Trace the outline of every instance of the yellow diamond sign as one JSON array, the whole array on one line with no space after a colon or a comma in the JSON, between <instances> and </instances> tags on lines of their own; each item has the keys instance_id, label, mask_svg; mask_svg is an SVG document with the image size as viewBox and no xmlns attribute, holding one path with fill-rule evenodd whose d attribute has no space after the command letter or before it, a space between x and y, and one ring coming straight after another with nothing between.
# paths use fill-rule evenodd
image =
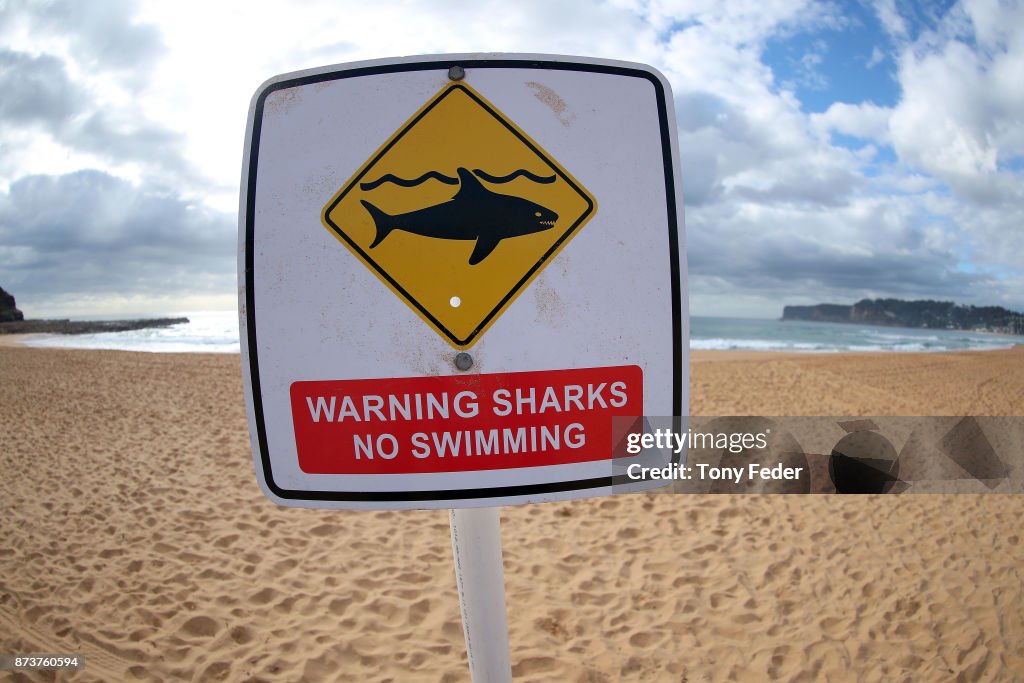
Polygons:
<instances>
[{"instance_id":1,"label":"yellow diamond sign","mask_svg":"<svg viewBox=\"0 0 1024 683\"><path fill-rule=\"evenodd\" d=\"M578 182L520 128L469 86L458 82L441 90L387 140L325 206L322 216L324 225L409 306L456 348L468 347L489 327L596 211L596 202Z\"/></svg>"}]
</instances>

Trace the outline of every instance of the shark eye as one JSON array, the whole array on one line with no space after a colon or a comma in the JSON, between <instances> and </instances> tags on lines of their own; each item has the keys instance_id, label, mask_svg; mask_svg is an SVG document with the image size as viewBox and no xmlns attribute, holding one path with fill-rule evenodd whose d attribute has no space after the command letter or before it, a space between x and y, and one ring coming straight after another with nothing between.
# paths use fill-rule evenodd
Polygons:
<instances>
[{"instance_id":1,"label":"shark eye","mask_svg":"<svg viewBox=\"0 0 1024 683\"><path fill-rule=\"evenodd\" d=\"M535 217L540 217L543 215L539 212L535 212Z\"/></svg>"}]
</instances>

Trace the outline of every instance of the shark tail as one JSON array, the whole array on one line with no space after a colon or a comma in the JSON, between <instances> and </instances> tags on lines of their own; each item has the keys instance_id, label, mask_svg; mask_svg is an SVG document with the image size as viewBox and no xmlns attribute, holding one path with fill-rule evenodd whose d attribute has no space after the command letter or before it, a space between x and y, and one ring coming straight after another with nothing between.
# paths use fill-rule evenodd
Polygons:
<instances>
[{"instance_id":1,"label":"shark tail","mask_svg":"<svg viewBox=\"0 0 1024 683\"><path fill-rule=\"evenodd\" d=\"M369 202L361 199L360 202L369 213L374 222L376 233L373 241L370 245L371 249L380 244L390 233L396 227L393 221L394 217L381 210Z\"/></svg>"}]
</instances>

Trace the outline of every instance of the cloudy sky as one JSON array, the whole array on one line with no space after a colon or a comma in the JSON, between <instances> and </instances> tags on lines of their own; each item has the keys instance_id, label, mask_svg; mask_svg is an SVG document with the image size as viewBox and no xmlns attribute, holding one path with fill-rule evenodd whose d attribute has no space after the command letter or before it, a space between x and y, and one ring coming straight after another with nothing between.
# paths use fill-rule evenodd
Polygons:
<instances>
[{"instance_id":1,"label":"cloudy sky","mask_svg":"<svg viewBox=\"0 0 1024 683\"><path fill-rule=\"evenodd\" d=\"M1024 2L726 0L518 0L396 0L260 3L180 0L0 0L0 281L29 316L148 313L235 308L237 208L245 120L250 98L266 77L325 64L409 54L494 51L574 54L650 63L666 73L675 93L686 205L693 314L777 317L784 303L850 302L866 296L943 299L1024 308Z\"/></svg>"}]
</instances>

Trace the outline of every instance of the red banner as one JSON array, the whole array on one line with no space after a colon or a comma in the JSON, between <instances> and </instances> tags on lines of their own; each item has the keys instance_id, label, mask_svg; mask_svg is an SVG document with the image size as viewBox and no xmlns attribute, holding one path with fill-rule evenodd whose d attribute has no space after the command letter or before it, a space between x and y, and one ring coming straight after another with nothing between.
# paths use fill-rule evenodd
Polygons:
<instances>
[{"instance_id":1,"label":"red banner","mask_svg":"<svg viewBox=\"0 0 1024 683\"><path fill-rule=\"evenodd\" d=\"M612 417L643 415L643 372L638 366L611 367L493 374L471 374L435 377L293 382L290 392L299 467L309 474L383 474L469 471L544 466L608 459L612 457Z\"/></svg>"}]
</instances>

